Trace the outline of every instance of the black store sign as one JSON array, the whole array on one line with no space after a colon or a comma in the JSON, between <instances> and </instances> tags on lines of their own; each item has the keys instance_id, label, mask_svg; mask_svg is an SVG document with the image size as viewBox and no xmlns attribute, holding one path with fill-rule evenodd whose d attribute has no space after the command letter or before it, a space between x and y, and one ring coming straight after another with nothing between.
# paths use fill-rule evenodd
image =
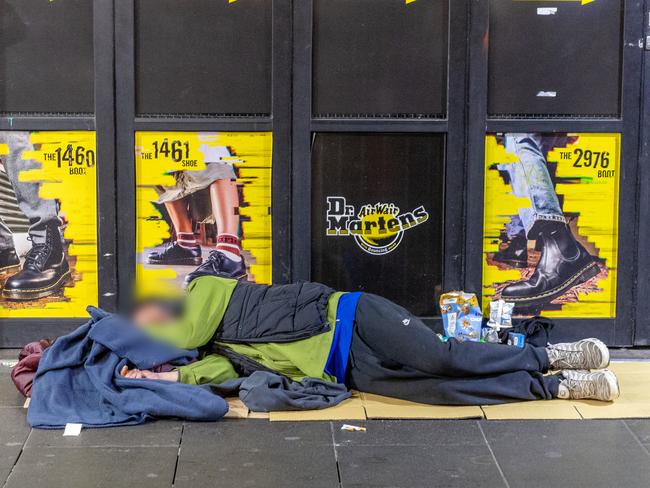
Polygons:
<instances>
[{"instance_id":1,"label":"black store sign","mask_svg":"<svg viewBox=\"0 0 650 488\"><path fill-rule=\"evenodd\" d=\"M376 293L397 301L419 315L433 315L435 310L434 292L440 288L442 273L442 233L444 139L442 135L404 134L336 134L319 134L315 137L312 154L313 194L312 219L312 279L326 283L336 289Z\"/></svg>"}]
</instances>

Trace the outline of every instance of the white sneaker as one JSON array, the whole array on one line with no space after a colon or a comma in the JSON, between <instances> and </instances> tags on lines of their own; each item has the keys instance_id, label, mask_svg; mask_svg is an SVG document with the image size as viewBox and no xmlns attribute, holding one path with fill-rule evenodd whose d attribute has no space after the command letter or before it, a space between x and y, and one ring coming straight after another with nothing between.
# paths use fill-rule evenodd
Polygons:
<instances>
[{"instance_id":1,"label":"white sneaker","mask_svg":"<svg viewBox=\"0 0 650 488\"><path fill-rule=\"evenodd\" d=\"M559 386L558 398L563 399L590 399L604 401L612 401L619 397L620 392L617 377L612 371L606 370L594 372L570 370L560 372L563 377Z\"/></svg>"},{"instance_id":2,"label":"white sneaker","mask_svg":"<svg viewBox=\"0 0 650 488\"><path fill-rule=\"evenodd\" d=\"M610 357L608 347L601 341L594 338L589 338L583 340L571 343L550 344L546 349L550 363L550 369L555 370L562 370L569 369L582 370L601 369L605 368L609 365Z\"/></svg>"}]
</instances>

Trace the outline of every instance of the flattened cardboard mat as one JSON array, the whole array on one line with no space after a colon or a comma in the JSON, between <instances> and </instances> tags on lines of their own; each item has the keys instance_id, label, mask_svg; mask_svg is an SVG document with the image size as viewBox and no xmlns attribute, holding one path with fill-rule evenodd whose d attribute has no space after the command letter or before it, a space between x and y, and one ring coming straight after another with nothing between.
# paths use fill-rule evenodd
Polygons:
<instances>
[{"instance_id":1,"label":"flattened cardboard mat","mask_svg":"<svg viewBox=\"0 0 650 488\"><path fill-rule=\"evenodd\" d=\"M230 410L226 417L243 419L247 418L268 419L272 421L318 421L384 419L467 419L484 418L488 420L542 420L589 419L650 418L650 362L617 362L610 365L610 369L617 373L621 390L621 396L617 401L609 403L593 401L573 401L559 400L522 402L491 406L445 406L421 404L367 393L354 392L351 398L334 407L321 410L273 412L269 413L252 412L238 399L229 399Z\"/></svg>"}]
</instances>

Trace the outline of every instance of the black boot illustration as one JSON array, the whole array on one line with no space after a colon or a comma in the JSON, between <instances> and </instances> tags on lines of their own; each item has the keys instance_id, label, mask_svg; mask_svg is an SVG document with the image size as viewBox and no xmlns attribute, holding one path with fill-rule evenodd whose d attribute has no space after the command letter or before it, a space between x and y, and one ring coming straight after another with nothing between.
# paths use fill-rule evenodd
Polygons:
<instances>
[{"instance_id":1,"label":"black boot illustration","mask_svg":"<svg viewBox=\"0 0 650 488\"><path fill-rule=\"evenodd\" d=\"M47 228L45 242L41 244L34 244L25 259L22 270L8 279L5 283L2 293L3 297L12 300L33 300L49 296L61 290L70 277L69 267L63 247L59 226L52 225Z\"/></svg>"},{"instance_id":2,"label":"black boot illustration","mask_svg":"<svg viewBox=\"0 0 650 488\"><path fill-rule=\"evenodd\" d=\"M231 278L239 280L247 277L246 264L243 258L239 261L235 261L229 258L222 252L218 250L214 250L204 262L192 272L187 275L184 281L184 288L186 288L193 280L202 276L214 276L226 278Z\"/></svg>"},{"instance_id":3,"label":"black boot illustration","mask_svg":"<svg viewBox=\"0 0 650 488\"><path fill-rule=\"evenodd\" d=\"M496 252L493 256L494 261L516 268L526 268L528 265L528 255L527 244L528 242L524 231L511 238L506 248Z\"/></svg>"},{"instance_id":4,"label":"black boot illustration","mask_svg":"<svg viewBox=\"0 0 650 488\"><path fill-rule=\"evenodd\" d=\"M17 271L20 267L20 261L18 257L14 248L4 250L0 251L0 273L8 273L13 271Z\"/></svg>"},{"instance_id":5,"label":"black boot illustration","mask_svg":"<svg viewBox=\"0 0 650 488\"><path fill-rule=\"evenodd\" d=\"M538 244L541 249L541 255L540 260L532 276L527 280L511 284L504 288L501 295L504 300L516 303L517 309L538 307L550 302L575 286L585 282L598 274L600 270L596 258L592 257L574 237L566 224L559 222L548 222L543 227L538 236Z\"/></svg>"},{"instance_id":6,"label":"black boot illustration","mask_svg":"<svg viewBox=\"0 0 650 488\"><path fill-rule=\"evenodd\" d=\"M163 265L191 265L196 266L202 264L201 247L197 245L191 248L182 246L176 241L173 242L160 251L153 251L148 255L147 260L148 264Z\"/></svg>"}]
</instances>

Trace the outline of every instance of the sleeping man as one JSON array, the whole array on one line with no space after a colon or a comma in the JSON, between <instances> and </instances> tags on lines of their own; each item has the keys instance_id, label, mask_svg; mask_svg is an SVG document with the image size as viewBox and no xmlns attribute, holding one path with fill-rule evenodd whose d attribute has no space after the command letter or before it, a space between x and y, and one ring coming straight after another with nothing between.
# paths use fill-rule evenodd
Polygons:
<instances>
[{"instance_id":1,"label":"sleeping man","mask_svg":"<svg viewBox=\"0 0 650 488\"><path fill-rule=\"evenodd\" d=\"M527 400L559 399L588 399L611 401L619 396L618 382L613 372L604 369L610 362L606 345L596 339L538 347L519 347L450 340L446 342L410 312L382 297L370 294L336 292L323 284L307 283L267 286L215 276L205 267L188 276L190 283L182 313L176 313L156 302L141 305L134 312L133 321L157 339L183 349L200 348L199 360L171 371L159 373L123 367L121 374L129 378L164 380L189 384L217 384L258 371L270 371L295 381L316 378L362 391L430 404L481 405Z\"/></svg>"}]
</instances>

